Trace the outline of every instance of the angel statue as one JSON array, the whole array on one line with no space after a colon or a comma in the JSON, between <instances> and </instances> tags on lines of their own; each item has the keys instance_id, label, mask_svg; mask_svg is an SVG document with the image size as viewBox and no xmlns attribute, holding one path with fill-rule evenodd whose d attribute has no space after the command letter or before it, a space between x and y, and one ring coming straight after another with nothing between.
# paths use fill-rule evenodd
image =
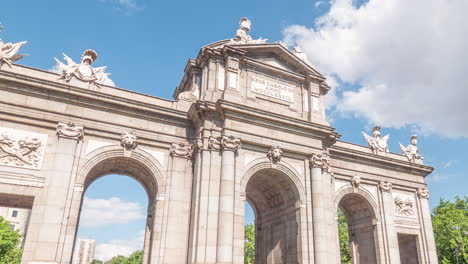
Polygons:
<instances>
[{"instance_id":1,"label":"angel statue","mask_svg":"<svg viewBox=\"0 0 468 264\"><path fill-rule=\"evenodd\" d=\"M406 147L401 144L399 144L402 152L408 159L409 161L414 163L418 159L422 161L425 158L419 154L419 149L417 146L417 137L418 136L414 135L412 136L411 137L410 144Z\"/></svg>"},{"instance_id":2,"label":"angel statue","mask_svg":"<svg viewBox=\"0 0 468 264\"><path fill-rule=\"evenodd\" d=\"M57 65L61 72L61 78L66 80L68 82L74 77L82 81L97 84L114 86L113 82L108 76L111 74L104 71L108 68L106 66L94 68L91 66L97 58L97 54L94 50L88 49L82 55L80 64L75 63L72 59L63 53L66 64L55 58Z\"/></svg>"},{"instance_id":3,"label":"angel statue","mask_svg":"<svg viewBox=\"0 0 468 264\"><path fill-rule=\"evenodd\" d=\"M234 44L261 44L266 43L267 39L262 39L262 38L254 40L248 33L249 30L250 32L251 25L251 21L247 18L245 18L245 17L240 20L239 24L239 28L236 33L236 38L232 40L233 45Z\"/></svg>"},{"instance_id":4,"label":"angel statue","mask_svg":"<svg viewBox=\"0 0 468 264\"><path fill-rule=\"evenodd\" d=\"M389 152L389 148L387 142L389 138L390 134L383 137L381 137L380 131L381 127L379 126L375 126L372 133L373 137L370 136L363 132L362 133L368 143L369 146L374 154L378 154L379 151L384 152Z\"/></svg>"},{"instance_id":5,"label":"angel statue","mask_svg":"<svg viewBox=\"0 0 468 264\"><path fill-rule=\"evenodd\" d=\"M0 68L3 63L5 63L9 66L12 67L12 63L15 62L24 57L28 55L25 54L17 54L23 45L27 43L27 41L23 41L16 43L5 43L0 38ZM0 32L1 32L3 28L0 24Z\"/></svg>"}]
</instances>

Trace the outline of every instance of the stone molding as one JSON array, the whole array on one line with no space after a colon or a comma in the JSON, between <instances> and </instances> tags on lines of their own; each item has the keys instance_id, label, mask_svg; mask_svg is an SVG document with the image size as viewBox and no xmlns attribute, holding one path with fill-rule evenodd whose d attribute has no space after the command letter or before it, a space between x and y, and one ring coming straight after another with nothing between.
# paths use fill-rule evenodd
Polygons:
<instances>
[{"instance_id":1,"label":"stone molding","mask_svg":"<svg viewBox=\"0 0 468 264\"><path fill-rule=\"evenodd\" d=\"M134 133L133 131L129 131L121 135L121 146L127 151L131 151L137 148L138 144L138 138Z\"/></svg>"},{"instance_id":2,"label":"stone molding","mask_svg":"<svg viewBox=\"0 0 468 264\"><path fill-rule=\"evenodd\" d=\"M387 181L383 182L382 180L379 184L379 189L383 192L391 192L392 190L392 183Z\"/></svg>"},{"instance_id":3,"label":"stone molding","mask_svg":"<svg viewBox=\"0 0 468 264\"><path fill-rule=\"evenodd\" d=\"M179 143L172 143L169 152L170 150L170 155L173 157L178 157L190 159L192 158L192 156L194 148L193 144Z\"/></svg>"},{"instance_id":4,"label":"stone molding","mask_svg":"<svg viewBox=\"0 0 468 264\"><path fill-rule=\"evenodd\" d=\"M417 191L417 194L419 198L425 199L429 199L429 190L425 187L421 188L420 187Z\"/></svg>"},{"instance_id":5,"label":"stone molding","mask_svg":"<svg viewBox=\"0 0 468 264\"><path fill-rule=\"evenodd\" d=\"M57 126L56 127L56 133L58 137L62 137L72 139L78 140L79 141L83 139L84 135L84 127L80 125L77 125L71 122L58 122Z\"/></svg>"},{"instance_id":6,"label":"stone molding","mask_svg":"<svg viewBox=\"0 0 468 264\"><path fill-rule=\"evenodd\" d=\"M283 152L279 146L274 146L270 148L267 154L268 160L269 158L271 162L276 164L277 163L281 161L282 155Z\"/></svg>"},{"instance_id":7,"label":"stone molding","mask_svg":"<svg viewBox=\"0 0 468 264\"><path fill-rule=\"evenodd\" d=\"M221 138L221 142L222 150L225 151L233 151L237 153L237 152L241 147L241 142L240 138L236 138L233 136L232 135L230 136L223 135Z\"/></svg>"},{"instance_id":8,"label":"stone molding","mask_svg":"<svg viewBox=\"0 0 468 264\"><path fill-rule=\"evenodd\" d=\"M316 154L318 153L313 153L309 160L310 162L310 166L313 168L320 168L324 171L330 173L331 173L331 167L330 158L328 154L326 153Z\"/></svg>"}]
</instances>

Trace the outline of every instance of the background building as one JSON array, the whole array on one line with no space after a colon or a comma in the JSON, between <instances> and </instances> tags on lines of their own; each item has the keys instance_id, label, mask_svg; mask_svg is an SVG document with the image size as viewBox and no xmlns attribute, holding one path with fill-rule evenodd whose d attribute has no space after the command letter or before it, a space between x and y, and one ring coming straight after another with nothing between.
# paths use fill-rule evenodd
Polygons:
<instances>
[{"instance_id":1,"label":"background building","mask_svg":"<svg viewBox=\"0 0 468 264\"><path fill-rule=\"evenodd\" d=\"M94 258L95 248L95 240L87 239L78 239L77 245L76 247L75 264L91 264Z\"/></svg>"},{"instance_id":2,"label":"background building","mask_svg":"<svg viewBox=\"0 0 468 264\"><path fill-rule=\"evenodd\" d=\"M29 209L18 208L10 207L0 207L0 217L2 217L9 222L10 222L10 229L13 230L18 230L21 235L21 247L25 246L24 245L25 237L27 233L27 229L29 224L30 214L31 210Z\"/></svg>"}]
</instances>

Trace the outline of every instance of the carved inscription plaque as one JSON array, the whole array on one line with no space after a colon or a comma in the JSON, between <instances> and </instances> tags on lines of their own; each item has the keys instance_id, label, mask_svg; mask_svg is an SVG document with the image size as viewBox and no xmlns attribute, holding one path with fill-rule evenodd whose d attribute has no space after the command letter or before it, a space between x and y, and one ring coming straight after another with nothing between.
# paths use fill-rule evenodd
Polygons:
<instances>
[{"instance_id":1,"label":"carved inscription plaque","mask_svg":"<svg viewBox=\"0 0 468 264\"><path fill-rule=\"evenodd\" d=\"M291 103L295 102L294 101L294 97L293 88L278 83L252 76L251 78L251 90L252 92L274 98Z\"/></svg>"}]
</instances>

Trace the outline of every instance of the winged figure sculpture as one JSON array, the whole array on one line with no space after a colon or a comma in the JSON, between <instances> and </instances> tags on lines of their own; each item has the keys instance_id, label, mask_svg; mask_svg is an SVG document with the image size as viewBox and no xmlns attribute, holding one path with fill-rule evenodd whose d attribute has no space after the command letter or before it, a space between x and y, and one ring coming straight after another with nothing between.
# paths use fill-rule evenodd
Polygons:
<instances>
[{"instance_id":1,"label":"winged figure sculpture","mask_svg":"<svg viewBox=\"0 0 468 264\"><path fill-rule=\"evenodd\" d=\"M377 126L373 128L372 137L367 134L363 132L362 133L368 143L369 146L374 154L376 154L380 151L381 152L389 152L389 148L387 142L390 136L391 135L387 135L383 137L381 137L380 132L380 126Z\"/></svg>"}]
</instances>

